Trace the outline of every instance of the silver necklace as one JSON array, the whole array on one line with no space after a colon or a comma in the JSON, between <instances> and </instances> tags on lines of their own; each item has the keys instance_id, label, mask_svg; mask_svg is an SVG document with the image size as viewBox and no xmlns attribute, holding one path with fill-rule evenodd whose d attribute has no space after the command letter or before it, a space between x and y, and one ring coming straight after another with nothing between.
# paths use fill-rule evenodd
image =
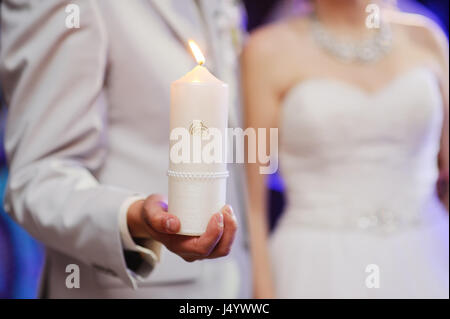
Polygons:
<instances>
[{"instance_id":1,"label":"silver necklace","mask_svg":"<svg viewBox=\"0 0 450 319\"><path fill-rule=\"evenodd\" d=\"M384 23L381 23L379 28L373 36L357 42L353 41L353 42L341 39L337 39L329 33L319 20L315 16L312 19L312 34L318 45L330 54L343 61L349 63L353 62L366 63L376 62L388 53L392 47L392 31L388 24Z\"/></svg>"}]
</instances>

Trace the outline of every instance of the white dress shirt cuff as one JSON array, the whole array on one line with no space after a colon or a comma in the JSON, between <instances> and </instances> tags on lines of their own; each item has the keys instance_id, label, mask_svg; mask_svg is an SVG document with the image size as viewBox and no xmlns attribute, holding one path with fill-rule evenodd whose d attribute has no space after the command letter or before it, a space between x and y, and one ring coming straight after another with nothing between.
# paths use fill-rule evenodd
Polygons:
<instances>
[{"instance_id":1,"label":"white dress shirt cuff","mask_svg":"<svg viewBox=\"0 0 450 319\"><path fill-rule=\"evenodd\" d=\"M148 262L153 268L159 260L159 254L160 244L155 241L151 239L145 240L141 242L146 246L138 245L133 239L129 231L127 221L127 213L130 206L137 201L144 200L147 196L136 195L127 198L122 204L120 208L119 217L119 224L120 234L124 250L128 250L138 252L146 262Z\"/></svg>"}]
</instances>

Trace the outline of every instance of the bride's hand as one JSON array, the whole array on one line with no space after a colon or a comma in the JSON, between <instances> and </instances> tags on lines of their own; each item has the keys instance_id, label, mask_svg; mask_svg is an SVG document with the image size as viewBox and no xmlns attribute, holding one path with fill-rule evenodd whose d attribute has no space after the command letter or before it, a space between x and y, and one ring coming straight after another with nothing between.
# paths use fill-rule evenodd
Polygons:
<instances>
[{"instance_id":1,"label":"bride's hand","mask_svg":"<svg viewBox=\"0 0 450 319\"><path fill-rule=\"evenodd\" d=\"M129 230L132 237L141 238L151 238L162 243L168 249L181 257L186 261L191 262L196 260L217 258L225 256L229 254L237 229L237 223L231 207L227 205L223 207L221 211L213 215L210 220L206 231L203 235L194 237L179 235L177 233L180 229L181 225L179 219L175 216L168 213L166 204L163 197L159 195L152 195L143 201L137 201L130 206L127 216L127 221Z\"/></svg>"},{"instance_id":2,"label":"bride's hand","mask_svg":"<svg viewBox=\"0 0 450 319\"><path fill-rule=\"evenodd\" d=\"M437 183L437 189L438 195L440 199L448 211L449 209L449 175L448 171L444 172L441 172L439 179Z\"/></svg>"}]
</instances>

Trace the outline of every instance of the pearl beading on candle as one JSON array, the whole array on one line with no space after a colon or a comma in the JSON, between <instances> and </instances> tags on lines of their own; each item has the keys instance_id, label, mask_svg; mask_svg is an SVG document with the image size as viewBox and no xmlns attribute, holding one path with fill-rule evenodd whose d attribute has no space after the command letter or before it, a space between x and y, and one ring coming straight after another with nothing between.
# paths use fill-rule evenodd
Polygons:
<instances>
[{"instance_id":1,"label":"pearl beading on candle","mask_svg":"<svg viewBox=\"0 0 450 319\"><path fill-rule=\"evenodd\" d=\"M167 174L170 177L174 177L188 179L213 179L226 178L230 175L228 171L218 172L181 172L169 170L168 169Z\"/></svg>"}]
</instances>

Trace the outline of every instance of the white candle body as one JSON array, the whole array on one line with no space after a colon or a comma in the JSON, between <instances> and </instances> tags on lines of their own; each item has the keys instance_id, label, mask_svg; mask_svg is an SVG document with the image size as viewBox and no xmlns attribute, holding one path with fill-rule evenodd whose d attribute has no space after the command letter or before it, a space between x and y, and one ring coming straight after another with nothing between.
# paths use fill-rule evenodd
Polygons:
<instances>
[{"instance_id":1,"label":"white candle body","mask_svg":"<svg viewBox=\"0 0 450 319\"><path fill-rule=\"evenodd\" d=\"M189 133L189 162L174 162L172 156L169 161L169 181L168 212L180 218L181 228L179 234L194 236L203 234L212 215L217 212L225 205L226 197L226 177L222 174L226 172L226 131L228 115L228 86L216 78L203 66L197 66L184 77L172 83L171 88L170 131L181 128ZM201 136L214 130L221 133L221 154L220 161L205 162L201 153L204 147L211 139L202 140ZM170 149L180 141L170 139ZM203 148L193 147L199 140L202 144Z\"/></svg>"}]
</instances>

